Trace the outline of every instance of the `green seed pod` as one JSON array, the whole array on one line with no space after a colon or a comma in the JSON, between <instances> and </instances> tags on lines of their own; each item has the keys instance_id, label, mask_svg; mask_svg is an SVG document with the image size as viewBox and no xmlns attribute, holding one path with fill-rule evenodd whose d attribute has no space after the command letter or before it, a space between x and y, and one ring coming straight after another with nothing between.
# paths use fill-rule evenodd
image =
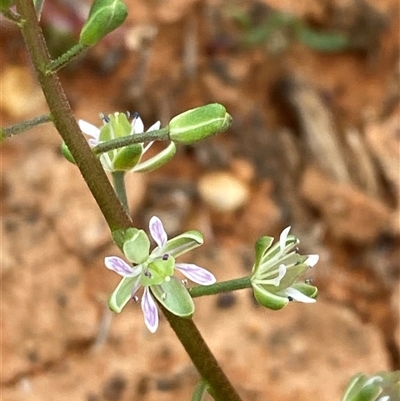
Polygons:
<instances>
[{"instance_id":1,"label":"green seed pod","mask_svg":"<svg viewBox=\"0 0 400 401\"><path fill-rule=\"evenodd\" d=\"M120 26L125 20L128 13L126 5L121 0L95 0L91 7L88 18L83 27L80 34L80 38L79 42L83 45L88 46L93 46L105 36Z\"/></svg>"},{"instance_id":2,"label":"green seed pod","mask_svg":"<svg viewBox=\"0 0 400 401\"><path fill-rule=\"evenodd\" d=\"M169 135L171 140L177 143L186 144L190 144L226 130L231 125L232 118L226 111L225 107L218 103L214 103L189 110L172 118L169 124Z\"/></svg>"}]
</instances>

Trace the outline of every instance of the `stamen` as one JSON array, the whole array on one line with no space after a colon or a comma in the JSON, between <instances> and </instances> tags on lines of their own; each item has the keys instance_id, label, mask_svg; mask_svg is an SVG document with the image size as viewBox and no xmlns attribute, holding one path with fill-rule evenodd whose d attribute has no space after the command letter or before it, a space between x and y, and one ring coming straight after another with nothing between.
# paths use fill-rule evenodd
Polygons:
<instances>
[{"instance_id":1,"label":"stamen","mask_svg":"<svg viewBox=\"0 0 400 401\"><path fill-rule=\"evenodd\" d=\"M306 280L305 278L305 284L311 284L312 283L312 279L311 278L307 278Z\"/></svg>"},{"instance_id":2,"label":"stamen","mask_svg":"<svg viewBox=\"0 0 400 401\"><path fill-rule=\"evenodd\" d=\"M101 120L105 123L109 123L110 122L110 118L103 113L100 113L99 115Z\"/></svg>"},{"instance_id":3,"label":"stamen","mask_svg":"<svg viewBox=\"0 0 400 401\"><path fill-rule=\"evenodd\" d=\"M295 299L290 296L288 296L288 298L289 302L295 301L293 300Z\"/></svg>"},{"instance_id":4,"label":"stamen","mask_svg":"<svg viewBox=\"0 0 400 401\"><path fill-rule=\"evenodd\" d=\"M188 280L187 279L183 279L182 281L181 279L182 284L186 287L188 286Z\"/></svg>"},{"instance_id":5,"label":"stamen","mask_svg":"<svg viewBox=\"0 0 400 401\"><path fill-rule=\"evenodd\" d=\"M152 275L149 270L146 270L144 273L145 276L151 278L152 276Z\"/></svg>"},{"instance_id":6,"label":"stamen","mask_svg":"<svg viewBox=\"0 0 400 401\"><path fill-rule=\"evenodd\" d=\"M139 300L138 296L134 295L132 297L132 302L133 300L136 304Z\"/></svg>"},{"instance_id":7,"label":"stamen","mask_svg":"<svg viewBox=\"0 0 400 401\"><path fill-rule=\"evenodd\" d=\"M168 260L169 256L168 254L164 254L162 258L164 261Z\"/></svg>"}]
</instances>

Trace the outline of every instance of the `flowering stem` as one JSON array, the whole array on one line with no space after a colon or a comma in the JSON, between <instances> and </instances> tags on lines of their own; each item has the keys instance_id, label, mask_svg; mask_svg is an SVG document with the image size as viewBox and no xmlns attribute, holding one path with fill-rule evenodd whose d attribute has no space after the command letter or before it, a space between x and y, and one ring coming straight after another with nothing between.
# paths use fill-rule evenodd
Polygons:
<instances>
[{"instance_id":1,"label":"flowering stem","mask_svg":"<svg viewBox=\"0 0 400 401\"><path fill-rule=\"evenodd\" d=\"M249 276L245 276L245 277L234 279L205 286L197 286L187 289L192 297L193 298L208 295L214 295L219 293L226 292L234 291L251 287L251 281Z\"/></svg>"},{"instance_id":2,"label":"flowering stem","mask_svg":"<svg viewBox=\"0 0 400 401\"><path fill-rule=\"evenodd\" d=\"M139 143L154 141L165 141L169 140L169 128L165 127L158 130L130 135L110 140L106 142L101 143L92 149L94 155L98 156L103 153L129 145Z\"/></svg>"},{"instance_id":3,"label":"flowering stem","mask_svg":"<svg viewBox=\"0 0 400 401\"><path fill-rule=\"evenodd\" d=\"M49 61L51 62L47 65L46 72L47 75L52 74L56 72L67 65L70 62L89 47L81 44L82 43L77 43L79 44L76 44L70 49L55 60Z\"/></svg>"},{"instance_id":4,"label":"flowering stem","mask_svg":"<svg viewBox=\"0 0 400 401\"><path fill-rule=\"evenodd\" d=\"M187 319L178 317L167 310L159 303L158 304L169 323L181 342L200 375L206 383L209 389L209 393L211 394L215 401L242 401L224 373L195 325L192 319Z\"/></svg>"},{"instance_id":5,"label":"flowering stem","mask_svg":"<svg viewBox=\"0 0 400 401\"><path fill-rule=\"evenodd\" d=\"M88 186L100 208L112 232L131 227L132 223L115 194L99 160L95 157L80 130L59 80L57 74L46 75L47 67L51 60L42 32L38 23L35 9L32 1L16 0L17 9L23 20L21 24L21 32L51 113L54 124L74 158Z\"/></svg>"},{"instance_id":6,"label":"flowering stem","mask_svg":"<svg viewBox=\"0 0 400 401\"><path fill-rule=\"evenodd\" d=\"M117 237L116 233L132 227L132 222L115 193L107 177L99 160L92 152L80 130L56 73L47 74L51 59L42 32L39 26L33 2L25 0L16 0L17 9L23 21L21 25L21 32L48 105L54 124L71 153L80 171L108 224L119 247L123 245L122 239L123 235ZM160 305L160 307L200 374L207 384L210 393L216 401L242 401L223 372L191 319L184 319L174 315ZM146 133L145 141L152 140L153 132ZM168 138L168 130L164 128L165 138Z\"/></svg>"},{"instance_id":7,"label":"flowering stem","mask_svg":"<svg viewBox=\"0 0 400 401\"><path fill-rule=\"evenodd\" d=\"M126 212L129 214L129 208L126 191L125 182L125 172L123 171L114 171L113 173L112 171L112 176L114 185L114 189L117 196L121 202Z\"/></svg>"},{"instance_id":8,"label":"flowering stem","mask_svg":"<svg viewBox=\"0 0 400 401\"><path fill-rule=\"evenodd\" d=\"M42 115L29 120L24 121L3 129L1 129L0 136L0 141L6 138L8 138L32 128L38 125L53 121L51 115L47 114L48 115Z\"/></svg>"}]
</instances>

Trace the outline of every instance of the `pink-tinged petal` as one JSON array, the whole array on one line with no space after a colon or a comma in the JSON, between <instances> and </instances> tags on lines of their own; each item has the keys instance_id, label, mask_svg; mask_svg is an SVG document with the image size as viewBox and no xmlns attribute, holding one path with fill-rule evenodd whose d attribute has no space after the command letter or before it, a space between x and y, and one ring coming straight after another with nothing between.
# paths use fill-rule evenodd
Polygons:
<instances>
[{"instance_id":1,"label":"pink-tinged petal","mask_svg":"<svg viewBox=\"0 0 400 401\"><path fill-rule=\"evenodd\" d=\"M100 129L97 127L83 120L79 120L78 123L78 124L80 128L83 133L90 136L98 141L98 140L100 133Z\"/></svg>"},{"instance_id":2,"label":"pink-tinged petal","mask_svg":"<svg viewBox=\"0 0 400 401\"><path fill-rule=\"evenodd\" d=\"M317 301L313 298L311 298L305 295L301 292L298 290L291 287L288 288L281 291L280 292L296 301L306 303L314 303Z\"/></svg>"},{"instance_id":3,"label":"pink-tinged petal","mask_svg":"<svg viewBox=\"0 0 400 401\"><path fill-rule=\"evenodd\" d=\"M132 120L133 133L143 133L144 131L144 125L140 117L138 116Z\"/></svg>"},{"instance_id":4,"label":"pink-tinged petal","mask_svg":"<svg viewBox=\"0 0 400 401\"><path fill-rule=\"evenodd\" d=\"M141 302L141 305L144 316L145 323L150 332L153 333L157 330L159 321L158 312L156 304L152 296L151 295L149 287L145 287Z\"/></svg>"},{"instance_id":5,"label":"pink-tinged petal","mask_svg":"<svg viewBox=\"0 0 400 401\"><path fill-rule=\"evenodd\" d=\"M158 121L152 125L147 131L148 132L156 130L159 130L161 125L160 121Z\"/></svg>"},{"instance_id":6,"label":"pink-tinged petal","mask_svg":"<svg viewBox=\"0 0 400 401\"><path fill-rule=\"evenodd\" d=\"M163 225L161 221L157 216L153 216L150 220L149 223L149 227L151 235L154 240L161 249L164 246L168 239L167 235L164 229Z\"/></svg>"},{"instance_id":7,"label":"pink-tinged petal","mask_svg":"<svg viewBox=\"0 0 400 401\"><path fill-rule=\"evenodd\" d=\"M310 267L314 267L317 263L319 259L319 255L308 255L308 257L306 261L304 262Z\"/></svg>"},{"instance_id":8,"label":"pink-tinged petal","mask_svg":"<svg viewBox=\"0 0 400 401\"><path fill-rule=\"evenodd\" d=\"M286 246L286 243L287 237L291 228L290 225L289 227L285 228L282 232L280 236L280 252L283 252Z\"/></svg>"},{"instance_id":9,"label":"pink-tinged petal","mask_svg":"<svg viewBox=\"0 0 400 401\"><path fill-rule=\"evenodd\" d=\"M141 270L141 266L139 266L140 268L139 273L137 272L138 268L134 269L122 259L116 256L112 256L110 257L106 257L104 260L105 266L109 269L115 272L124 277L133 277L139 274Z\"/></svg>"},{"instance_id":10,"label":"pink-tinged petal","mask_svg":"<svg viewBox=\"0 0 400 401\"><path fill-rule=\"evenodd\" d=\"M216 279L214 275L207 270L201 267L194 264L178 263L174 267L192 281L201 285L210 285L215 283Z\"/></svg>"},{"instance_id":11,"label":"pink-tinged petal","mask_svg":"<svg viewBox=\"0 0 400 401\"><path fill-rule=\"evenodd\" d=\"M94 138L89 138L88 141L90 147L92 148L96 147L99 143L99 140Z\"/></svg>"}]
</instances>

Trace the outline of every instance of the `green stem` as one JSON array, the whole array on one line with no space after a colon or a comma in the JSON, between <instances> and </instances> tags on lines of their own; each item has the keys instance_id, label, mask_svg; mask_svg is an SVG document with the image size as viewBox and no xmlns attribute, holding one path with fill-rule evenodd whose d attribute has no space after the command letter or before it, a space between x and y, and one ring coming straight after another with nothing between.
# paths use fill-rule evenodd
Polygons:
<instances>
[{"instance_id":1,"label":"green stem","mask_svg":"<svg viewBox=\"0 0 400 401\"><path fill-rule=\"evenodd\" d=\"M159 303L159 306L193 362L200 375L207 384L210 393L215 401L242 401L238 394L229 381L225 374L221 369L217 361L195 325L192 319L179 318L167 310Z\"/></svg>"},{"instance_id":2,"label":"green stem","mask_svg":"<svg viewBox=\"0 0 400 401\"><path fill-rule=\"evenodd\" d=\"M226 292L234 291L251 287L251 281L249 275L244 277L230 280L222 282L218 282L214 284L206 286L197 286L187 289L192 297L193 298L208 295L214 295L219 293Z\"/></svg>"},{"instance_id":3,"label":"green stem","mask_svg":"<svg viewBox=\"0 0 400 401\"><path fill-rule=\"evenodd\" d=\"M106 142L101 143L92 149L94 155L99 155L106 152L126 146L134 144L155 141L169 141L169 128L165 127L158 130L130 135L110 140Z\"/></svg>"},{"instance_id":4,"label":"green stem","mask_svg":"<svg viewBox=\"0 0 400 401\"><path fill-rule=\"evenodd\" d=\"M116 194L123 206L127 214L128 213L129 215L129 208L126 191L125 182L125 172L123 171L114 171L116 172L112 172L112 174L114 185L114 189Z\"/></svg>"},{"instance_id":5,"label":"green stem","mask_svg":"<svg viewBox=\"0 0 400 401\"><path fill-rule=\"evenodd\" d=\"M4 128L1 130L1 134L0 141L4 139L12 137L12 136L20 133L30 129L38 125L53 121L51 115L47 114L47 115L38 116L38 117L18 123L9 127Z\"/></svg>"},{"instance_id":6,"label":"green stem","mask_svg":"<svg viewBox=\"0 0 400 401\"><path fill-rule=\"evenodd\" d=\"M132 223L115 194L99 160L93 154L80 130L59 80L57 74L47 74L47 67L50 63L50 56L41 30L38 23L34 6L32 1L22 0L17 0L17 10L25 22L20 26L22 34L53 119L54 124L68 147L87 184L102 212L111 230L124 229L131 227Z\"/></svg>"},{"instance_id":7,"label":"green stem","mask_svg":"<svg viewBox=\"0 0 400 401\"><path fill-rule=\"evenodd\" d=\"M75 45L65 53L63 54L55 60L50 61L46 69L46 74L48 75L53 74L58 71L65 66L84 51L89 47L86 46L79 43Z\"/></svg>"}]
</instances>

